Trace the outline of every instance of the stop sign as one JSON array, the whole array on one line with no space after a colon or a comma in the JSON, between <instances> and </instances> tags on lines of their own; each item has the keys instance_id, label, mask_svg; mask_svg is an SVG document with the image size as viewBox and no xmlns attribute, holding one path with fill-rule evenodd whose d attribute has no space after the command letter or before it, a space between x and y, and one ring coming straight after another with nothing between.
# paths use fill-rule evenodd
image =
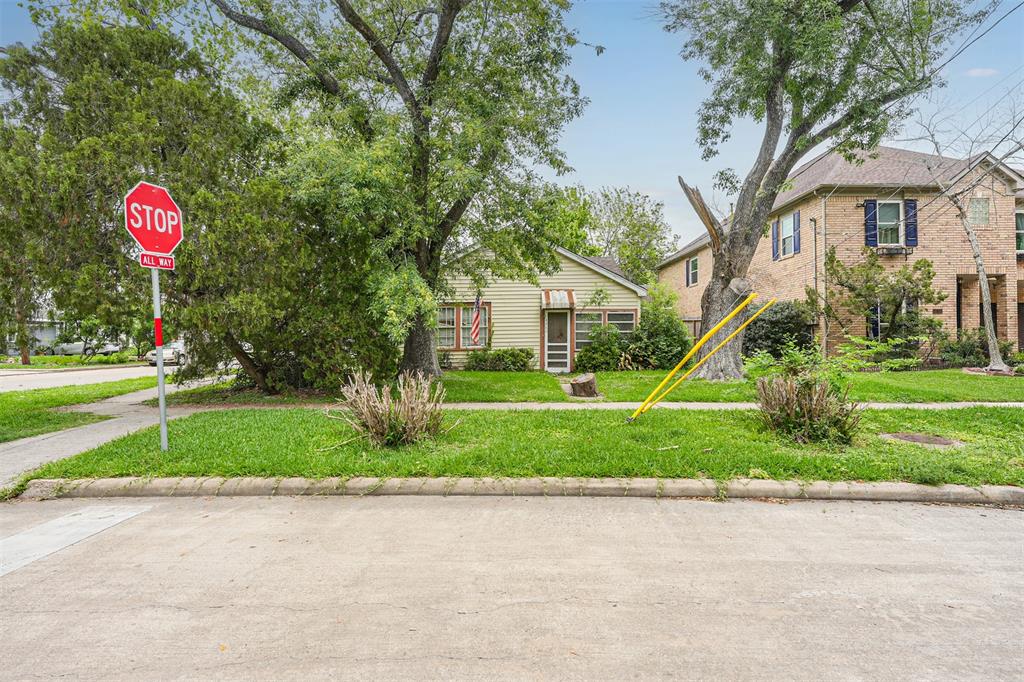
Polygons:
<instances>
[{"instance_id":1,"label":"stop sign","mask_svg":"<svg viewBox=\"0 0 1024 682\"><path fill-rule=\"evenodd\" d=\"M166 188L141 181L124 198L126 228L144 252L170 256L183 239L181 211Z\"/></svg>"}]
</instances>

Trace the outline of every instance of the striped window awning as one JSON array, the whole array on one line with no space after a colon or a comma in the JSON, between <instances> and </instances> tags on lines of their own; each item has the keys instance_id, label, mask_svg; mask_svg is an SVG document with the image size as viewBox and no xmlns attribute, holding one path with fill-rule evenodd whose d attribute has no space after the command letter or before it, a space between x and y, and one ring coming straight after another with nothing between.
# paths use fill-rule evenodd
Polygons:
<instances>
[{"instance_id":1,"label":"striped window awning","mask_svg":"<svg viewBox=\"0 0 1024 682\"><path fill-rule=\"evenodd\" d=\"M541 305L542 309L570 309L575 307L575 297L572 289L561 290L553 289L545 289L541 291Z\"/></svg>"}]
</instances>

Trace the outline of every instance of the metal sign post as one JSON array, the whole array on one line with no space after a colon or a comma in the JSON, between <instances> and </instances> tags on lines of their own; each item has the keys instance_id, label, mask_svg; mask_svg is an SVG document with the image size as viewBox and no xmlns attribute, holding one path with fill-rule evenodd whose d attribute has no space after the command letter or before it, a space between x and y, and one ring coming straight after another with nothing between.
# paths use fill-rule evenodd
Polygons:
<instances>
[{"instance_id":1,"label":"metal sign post","mask_svg":"<svg viewBox=\"0 0 1024 682\"><path fill-rule=\"evenodd\" d=\"M150 269L153 294L154 334L158 382L158 396L160 419L160 451L168 451L168 441L162 323L159 277L159 269L173 270L175 265L173 252L183 239L183 218L179 208L166 188L143 181L131 189L124 198L125 227L142 251L139 257L139 264Z\"/></svg>"},{"instance_id":2,"label":"metal sign post","mask_svg":"<svg viewBox=\"0 0 1024 682\"><path fill-rule=\"evenodd\" d=\"M151 274L153 297L154 329L158 383L158 399L160 418L160 446L162 451L168 451L168 439L165 388L161 308L159 281L159 269L151 268Z\"/></svg>"}]
</instances>

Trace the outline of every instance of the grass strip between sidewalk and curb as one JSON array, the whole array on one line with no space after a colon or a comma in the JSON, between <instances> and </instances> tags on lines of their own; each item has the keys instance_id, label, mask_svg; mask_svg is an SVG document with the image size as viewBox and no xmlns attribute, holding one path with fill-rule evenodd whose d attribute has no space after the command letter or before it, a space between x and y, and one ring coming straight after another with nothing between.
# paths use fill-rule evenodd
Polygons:
<instances>
[{"instance_id":1,"label":"grass strip between sidewalk and curb","mask_svg":"<svg viewBox=\"0 0 1024 682\"><path fill-rule=\"evenodd\" d=\"M918 403L937 402L1024 402L1024 377L1009 377L968 374L958 369L898 372L864 372L850 375L850 399L863 402ZM519 402L569 402L556 376L543 372L488 372L448 371L442 377L448 403ZM169 404L205 406L292 405L332 402L333 398L322 393L299 393L268 396L252 389L235 389L230 380L196 388L179 391L168 397ZM751 381L709 382L697 379L686 381L666 397L666 402L720 403L757 402L756 389ZM642 402L666 374L659 371L597 372L597 386L606 402Z\"/></svg>"},{"instance_id":2,"label":"grass strip between sidewalk and curb","mask_svg":"<svg viewBox=\"0 0 1024 682\"><path fill-rule=\"evenodd\" d=\"M86 403L90 403L156 386L156 377L141 377L108 382L40 389L4 392L0 393L0 443L65 429L107 419L108 417L82 412L56 412L54 408Z\"/></svg>"},{"instance_id":3,"label":"grass strip between sidewalk and curb","mask_svg":"<svg viewBox=\"0 0 1024 682\"><path fill-rule=\"evenodd\" d=\"M814 481L900 481L933 485L952 483L974 486L986 484L1024 486L1024 410L1012 408L970 408L941 411L902 409L865 411L862 431L852 446L796 445L764 431L754 411L654 411L636 423L625 425L625 411L448 411L445 420L450 429L437 439L401 448L374 448L355 438L351 428L312 409L287 408L278 410L241 409L199 413L170 423L170 453L160 453L157 428L149 428L73 457L45 465L22 479L74 479L137 476L303 477L312 478L366 476L383 477L545 477L707 479L726 481L737 478ZM964 447L942 450L879 438L880 433L913 431L963 441Z\"/></svg>"}]
</instances>

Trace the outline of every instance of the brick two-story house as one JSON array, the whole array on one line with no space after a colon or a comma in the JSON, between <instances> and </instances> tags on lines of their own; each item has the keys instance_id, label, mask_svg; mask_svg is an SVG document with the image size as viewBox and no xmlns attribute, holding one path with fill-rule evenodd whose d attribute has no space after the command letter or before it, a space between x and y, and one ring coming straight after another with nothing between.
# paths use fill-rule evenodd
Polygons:
<instances>
[{"instance_id":1,"label":"brick two-story house","mask_svg":"<svg viewBox=\"0 0 1024 682\"><path fill-rule=\"evenodd\" d=\"M951 160L898 148L880 147L860 164L852 164L833 152L814 159L792 172L789 188L775 202L766 234L757 248L748 277L764 298L774 296L782 300L805 300L808 286L826 298L828 294L824 270L825 254L834 247L839 258L848 265L861 261L864 247L876 249L883 263L894 268L924 257L935 267L934 287L948 294L946 300L924 311L940 320L949 332L981 326L980 294L974 260L957 212L941 187L974 187L969 198L969 214L981 244L987 274L990 281L998 337L1010 340L1016 349L1024 349L1024 174L985 153L965 160ZM661 262L658 277L679 292L678 311L696 333L699 329L701 297L713 267L710 238L705 233ZM841 326L818 320L817 332L832 350L844 337ZM877 331L872 320L845 319L844 325L850 332L871 336Z\"/></svg>"}]
</instances>

